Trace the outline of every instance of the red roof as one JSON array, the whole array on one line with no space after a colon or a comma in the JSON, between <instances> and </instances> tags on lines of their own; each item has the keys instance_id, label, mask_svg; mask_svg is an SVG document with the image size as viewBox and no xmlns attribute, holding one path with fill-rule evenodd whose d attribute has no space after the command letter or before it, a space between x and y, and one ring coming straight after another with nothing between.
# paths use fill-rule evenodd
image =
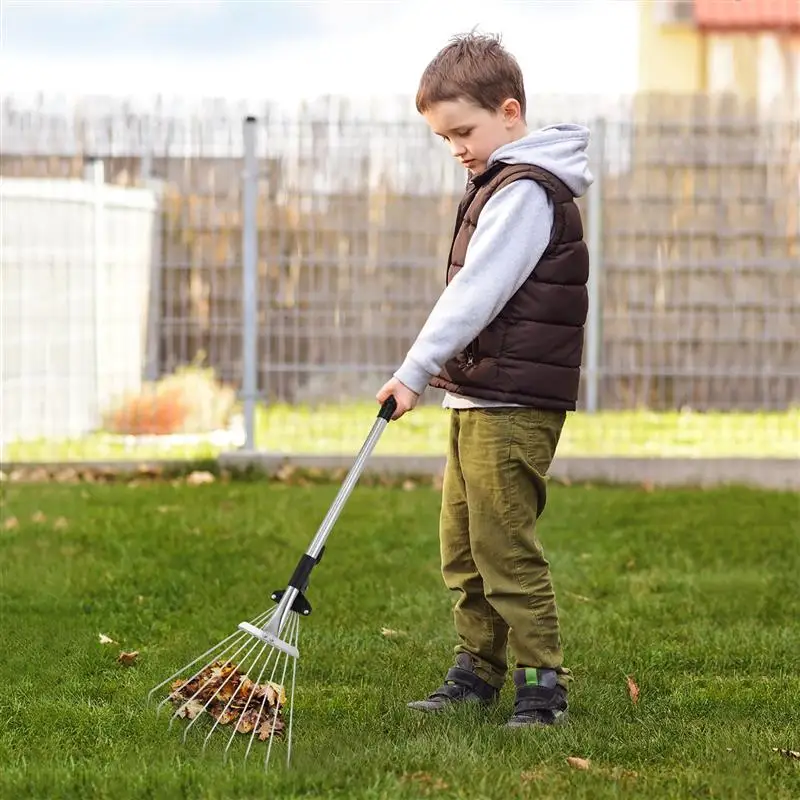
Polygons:
<instances>
[{"instance_id":1,"label":"red roof","mask_svg":"<svg viewBox=\"0 0 800 800\"><path fill-rule=\"evenodd\" d=\"M766 31L783 30L800 31L800 0L695 0L695 19L697 26L708 30L751 31Z\"/></svg>"}]
</instances>

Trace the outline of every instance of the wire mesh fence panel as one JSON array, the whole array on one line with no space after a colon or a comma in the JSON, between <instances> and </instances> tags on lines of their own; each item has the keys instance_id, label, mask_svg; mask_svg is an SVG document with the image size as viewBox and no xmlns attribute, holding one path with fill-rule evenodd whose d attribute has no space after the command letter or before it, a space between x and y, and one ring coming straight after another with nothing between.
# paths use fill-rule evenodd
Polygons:
<instances>
[{"instance_id":1,"label":"wire mesh fence panel","mask_svg":"<svg viewBox=\"0 0 800 800\"><path fill-rule=\"evenodd\" d=\"M29 106L5 97L2 108L3 242L3 460L210 456L245 442L240 405L245 345L243 246L243 120L253 107L218 103L183 109L160 103L140 108L99 98L68 110L46 99ZM600 180L579 203L597 267L598 319L586 336L596 336L597 384L589 398L585 376L578 413L570 418L560 448L564 455L797 455L800 448L800 345L796 336L800 311L800 120L729 98L642 96L611 102L603 98L539 99L528 120L531 128L567 119L604 133L590 145L591 167ZM466 175L416 114L409 98L362 107L352 101L331 98L290 111L269 104L256 109L256 221L255 447L289 453L354 453L376 409L374 394L401 362L442 290L455 212ZM419 408L383 436L379 453L443 454L447 424L439 392L428 389Z\"/></svg>"},{"instance_id":2,"label":"wire mesh fence panel","mask_svg":"<svg viewBox=\"0 0 800 800\"><path fill-rule=\"evenodd\" d=\"M759 119L751 107L709 102L702 106L674 100L640 105L648 124L637 125L630 171L606 181L604 198L605 228L604 355L604 407L609 408L647 407L658 411L686 407L702 410L783 410L797 397L800 354L793 337L798 315L798 164L797 124Z\"/></svg>"}]
</instances>

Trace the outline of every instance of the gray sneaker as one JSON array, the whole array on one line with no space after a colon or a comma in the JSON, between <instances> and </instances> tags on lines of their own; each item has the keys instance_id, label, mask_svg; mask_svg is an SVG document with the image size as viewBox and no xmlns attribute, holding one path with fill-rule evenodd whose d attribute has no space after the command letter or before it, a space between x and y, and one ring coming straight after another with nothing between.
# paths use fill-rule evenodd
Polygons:
<instances>
[{"instance_id":1,"label":"gray sneaker","mask_svg":"<svg viewBox=\"0 0 800 800\"><path fill-rule=\"evenodd\" d=\"M545 726L560 725L567 722L568 712L567 691L557 683L557 674L555 670L549 669L522 668L514 670L513 675L516 692L513 714L504 727L515 728L534 726Z\"/></svg>"},{"instance_id":2,"label":"gray sneaker","mask_svg":"<svg viewBox=\"0 0 800 800\"><path fill-rule=\"evenodd\" d=\"M475 703L479 705L490 705L498 700L500 691L475 674L473 662L471 656L466 653L459 653L456 658L455 666L450 668L447 673L443 685L436 690L424 700L412 701L407 704L409 708L426 712L437 712L462 703Z\"/></svg>"}]
</instances>

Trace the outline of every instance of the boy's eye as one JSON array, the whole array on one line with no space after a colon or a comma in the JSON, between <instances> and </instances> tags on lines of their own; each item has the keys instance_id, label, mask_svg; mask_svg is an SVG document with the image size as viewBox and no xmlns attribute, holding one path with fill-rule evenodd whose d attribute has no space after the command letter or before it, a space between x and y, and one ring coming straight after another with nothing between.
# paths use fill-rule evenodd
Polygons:
<instances>
[{"instance_id":1,"label":"boy's eye","mask_svg":"<svg viewBox=\"0 0 800 800\"><path fill-rule=\"evenodd\" d=\"M473 129L465 129L463 130L455 131L455 135L460 138L464 138L468 137L471 133ZM445 142L449 141L449 137L442 134L438 136Z\"/></svg>"}]
</instances>

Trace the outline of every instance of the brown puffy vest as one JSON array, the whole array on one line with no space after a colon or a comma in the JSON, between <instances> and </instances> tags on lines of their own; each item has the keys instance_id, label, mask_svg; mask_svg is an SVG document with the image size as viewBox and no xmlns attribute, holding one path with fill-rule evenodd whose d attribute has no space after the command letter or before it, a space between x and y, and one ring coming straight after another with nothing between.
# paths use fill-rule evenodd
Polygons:
<instances>
[{"instance_id":1,"label":"brown puffy vest","mask_svg":"<svg viewBox=\"0 0 800 800\"><path fill-rule=\"evenodd\" d=\"M471 180L459 206L448 263L446 283L450 282L464 263L469 242L481 210L494 192L517 180L530 179L537 181L548 194L554 206L554 223L550 241L535 270L494 319L467 348L446 363L440 375L430 380L431 386L459 394L547 409L574 410L577 403L584 336L584 328L588 307L587 283L589 266L588 250L584 241L580 212L568 187L548 171L531 165L512 165L497 163Z\"/></svg>"}]
</instances>

